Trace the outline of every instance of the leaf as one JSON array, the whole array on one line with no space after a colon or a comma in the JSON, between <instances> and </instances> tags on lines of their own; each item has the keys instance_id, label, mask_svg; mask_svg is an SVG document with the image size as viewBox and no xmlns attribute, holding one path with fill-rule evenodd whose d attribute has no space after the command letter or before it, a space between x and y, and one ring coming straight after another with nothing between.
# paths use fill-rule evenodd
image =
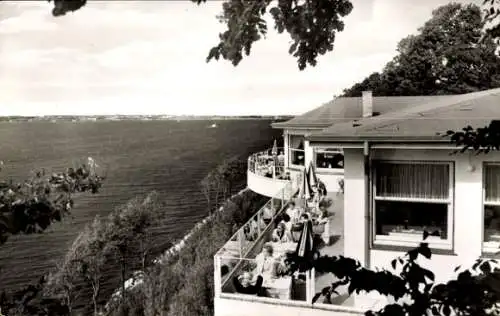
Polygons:
<instances>
[{"instance_id":1,"label":"leaf","mask_svg":"<svg viewBox=\"0 0 500 316\"><path fill-rule=\"evenodd\" d=\"M442 309L443 315L446 316L450 316L451 312L450 306L448 305L444 305Z\"/></svg>"},{"instance_id":2,"label":"leaf","mask_svg":"<svg viewBox=\"0 0 500 316\"><path fill-rule=\"evenodd\" d=\"M424 230L423 233L423 240L426 240L429 236L429 232L426 230Z\"/></svg>"},{"instance_id":3,"label":"leaf","mask_svg":"<svg viewBox=\"0 0 500 316\"><path fill-rule=\"evenodd\" d=\"M296 50L298 45L298 42L294 42L294 43L290 45L289 49L288 53L289 51L289 54L293 54Z\"/></svg>"},{"instance_id":4,"label":"leaf","mask_svg":"<svg viewBox=\"0 0 500 316\"><path fill-rule=\"evenodd\" d=\"M418 248L414 249L413 249L409 251L408 251L407 255L409 256L409 260L411 261L415 261L416 260L418 256L419 250Z\"/></svg>"},{"instance_id":5,"label":"leaf","mask_svg":"<svg viewBox=\"0 0 500 316\"><path fill-rule=\"evenodd\" d=\"M420 254L424 256L425 258L430 259L432 254L431 255L431 251L427 244L421 244L419 248L418 249Z\"/></svg>"},{"instance_id":6,"label":"leaf","mask_svg":"<svg viewBox=\"0 0 500 316\"><path fill-rule=\"evenodd\" d=\"M461 267L461 265L459 265L454 268L454 272L457 272Z\"/></svg>"},{"instance_id":7,"label":"leaf","mask_svg":"<svg viewBox=\"0 0 500 316\"><path fill-rule=\"evenodd\" d=\"M321 298L322 293L317 293L313 296L312 303L315 303L319 298L320 296Z\"/></svg>"},{"instance_id":8,"label":"leaf","mask_svg":"<svg viewBox=\"0 0 500 316\"><path fill-rule=\"evenodd\" d=\"M394 259L391 261L391 265L393 269L396 269L397 259Z\"/></svg>"},{"instance_id":9,"label":"leaf","mask_svg":"<svg viewBox=\"0 0 500 316\"><path fill-rule=\"evenodd\" d=\"M489 261L485 261L479 266L481 267L479 267L482 273L486 274L491 272L491 265Z\"/></svg>"},{"instance_id":10,"label":"leaf","mask_svg":"<svg viewBox=\"0 0 500 316\"><path fill-rule=\"evenodd\" d=\"M433 272L429 270L425 269L423 269L423 272L426 278L427 277L429 279L433 282L435 281L435 276Z\"/></svg>"}]
</instances>

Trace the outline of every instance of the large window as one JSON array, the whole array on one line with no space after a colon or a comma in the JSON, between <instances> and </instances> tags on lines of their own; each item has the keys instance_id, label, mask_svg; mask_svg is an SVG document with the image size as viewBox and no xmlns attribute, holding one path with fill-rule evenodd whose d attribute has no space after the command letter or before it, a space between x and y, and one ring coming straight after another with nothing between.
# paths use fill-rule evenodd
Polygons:
<instances>
[{"instance_id":1,"label":"large window","mask_svg":"<svg viewBox=\"0 0 500 316\"><path fill-rule=\"evenodd\" d=\"M328 149L315 149L315 162L316 168L326 170L339 170L344 168L344 157L342 151L335 149L330 148Z\"/></svg>"},{"instance_id":2,"label":"large window","mask_svg":"<svg viewBox=\"0 0 500 316\"><path fill-rule=\"evenodd\" d=\"M304 140L304 135L290 135L289 138L289 154L290 164L293 165L300 166L304 166L305 164Z\"/></svg>"},{"instance_id":3,"label":"large window","mask_svg":"<svg viewBox=\"0 0 500 316\"><path fill-rule=\"evenodd\" d=\"M448 249L452 247L452 205L453 197L452 188L451 163L429 162L379 162L374 163L373 195L374 199L373 203L375 219L375 244L397 245L404 246L413 246L421 242L425 231L430 235L426 240L432 247Z\"/></svg>"},{"instance_id":4,"label":"large window","mask_svg":"<svg viewBox=\"0 0 500 316\"><path fill-rule=\"evenodd\" d=\"M483 247L485 252L500 252L500 164L486 164L484 167L484 193L483 195L484 199L483 203L484 209L484 222Z\"/></svg>"}]
</instances>

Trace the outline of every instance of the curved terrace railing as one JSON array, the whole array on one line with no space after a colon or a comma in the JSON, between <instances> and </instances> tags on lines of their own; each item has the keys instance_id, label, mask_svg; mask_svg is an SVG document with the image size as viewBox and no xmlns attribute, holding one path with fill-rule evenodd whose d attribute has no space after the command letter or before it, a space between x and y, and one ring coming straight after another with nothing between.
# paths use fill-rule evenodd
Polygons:
<instances>
[{"instance_id":1,"label":"curved terrace railing","mask_svg":"<svg viewBox=\"0 0 500 316\"><path fill-rule=\"evenodd\" d=\"M332 283L332 276L319 274L313 269L304 273L296 273L292 276L279 273L278 277L268 281L262 286L267 289L265 297L238 293L232 280L246 271L253 271L257 264L256 255L260 253L265 244L270 244L274 250L273 256L278 264L284 257L285 252L295 251L298 242L291 242L277 243L272 241L272 232L280 215L286 211L288 201L293 200L301 200L295 197L297 192L290 181L285 187L276 194L273 198L233 235L231 239L220 249L214 257L214 282L216 299L226 299L247 302L266 303L294 308L313 308L313 296ZM354 306L353 298L347 293L347 288L338 288L339 294L333 297L331 301L325 301L323 297L315 303L316 308L342 312L341 314L361 315L364 313ZM342 246L343 242L338 243L330 242L330 235L327 233L328 238L327 245L319 252L322 254L335 255L343 253ZM331 228L319 227L313 228L314 234L323 236L321 228L325 231L330 232ZM331 205L343 209L343 201L337 201ZM335 224L329 222L328 227ZM338 221L342 221L341 217Z\"/></svg>"},{"instance_id":2,"label":"curved terrace railing","mask_svg":"<svg viewBox=\"0 0 500 316\"><path fill-rule=\"evenodd\" d=\"M289 176L285 169L284 149L280 147L278 150L278 155L274 156L271 149L252 154L248 159L248 171L257 175L273 179L285 180L289 180Z\"/></svg>"}]
</instances>

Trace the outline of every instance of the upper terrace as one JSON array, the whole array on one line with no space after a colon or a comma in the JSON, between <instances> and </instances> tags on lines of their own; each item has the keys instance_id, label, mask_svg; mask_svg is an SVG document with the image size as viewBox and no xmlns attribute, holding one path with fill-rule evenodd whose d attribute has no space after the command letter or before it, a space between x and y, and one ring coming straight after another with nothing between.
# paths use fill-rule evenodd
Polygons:
<instances>
[{"instance_id":1,"label":"upper terrace","mask_svg":"<svg viewBox=\"0 0 500 316\"><path fill-rule=\"evenodd\" d=\"M277 155L273 155L271 149L252 154L248 159L247 182L248 187L253 191L257 193L268 197L272 197L288 183L290 182L290 177L285 168L284 148L277 148Z\"/></svg>"},{"instance_id":2,"label":"upper terrace","mask_svg":"<svg viewBox=\"0 0 500 316\"><path fill-rule=\"evenodd\" d=\"M275 315L283 313L287 315L332 315L332 310L337 315L363 315L362 311L353 307L353 300L347 293L346 289L340 289L340 295L333 297L329 304L322 296L316 303L312 303L313 296L326 286L330 285L334 280L332 275L320 275L313 270L291 276L278 274L276 278L264 282L265 296L260 296L236 293L232 280L246 271L251 271L256 265L256 255L261 252L265 244L272 245L274 251L273 256L278 266L283 261L285 252L295 251L300 233L294 232L294 242L272 242L271 238L272 232L286 210L288 201L295 200L297 205L303 204L289 182L260 210L246 223L233 236L218 252L215 257L214 271L215 293L215 316ZM315 248L323 255L343 255L343 195L334 193L327 196L333 202L328 209L328 216L325 224L313 226Z\"/></svg>"}]
</instances>

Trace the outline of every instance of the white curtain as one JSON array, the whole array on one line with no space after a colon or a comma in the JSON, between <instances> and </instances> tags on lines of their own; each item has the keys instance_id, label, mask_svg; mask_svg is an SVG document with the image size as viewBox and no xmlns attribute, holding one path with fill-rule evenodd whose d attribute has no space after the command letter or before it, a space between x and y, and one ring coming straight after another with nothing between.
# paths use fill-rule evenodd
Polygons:
<instances>
[{"instance_id":1,"label":"white curtain","mask_svg":"<svg viewBox=\"0 0 500 316\"><path fill-rule=\"evenodd\" d=\"M376 183L376 197L383 197L406 198L436 199L449 199L449 187L450 183L449 178L449 164L417 163L382 163L380 162L375 165Z\"/></svg>"},{"instance_id":2,"label":"white curtain","mask_svg":"<svg viewBox=\"0 0 500 316\"><path fill-rule=\"evenodd\" d=\"M297 149L302 142L302 147L304 144L304 136L300 135L290 135L290 145L289 143L290 148Z\"/></svg>"},{"instance_id":3,"label":"white curtain","mask_svg":"<svg viewBox=\"0 0 500 316\"><path fill-rule=\"evenodd\" d=\"M485 171L484 169L485 179L485 202L500 202L500 165L485 165Z\"/></svg>"}]
</instances>

